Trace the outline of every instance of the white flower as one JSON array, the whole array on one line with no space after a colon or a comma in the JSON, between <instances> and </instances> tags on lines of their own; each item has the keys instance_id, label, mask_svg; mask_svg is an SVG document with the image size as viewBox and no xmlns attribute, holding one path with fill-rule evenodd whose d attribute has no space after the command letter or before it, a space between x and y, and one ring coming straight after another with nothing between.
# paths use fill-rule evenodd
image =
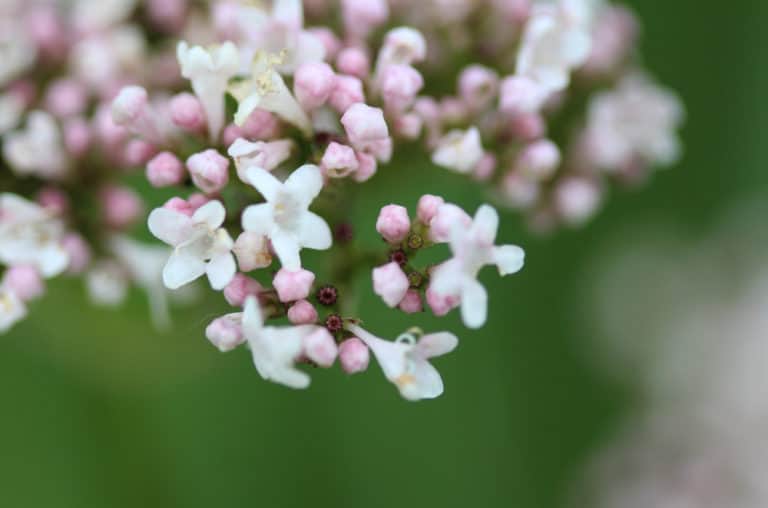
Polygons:
<instances>
[{"instance_id":1,"label":"white flower","mask_svg":"<svg viewBox=\"0 0 768 508\"><path fill-rule=\"evenodd\" d=\"M26 129L11 132L6 135L3 147L3 155L15 172L20 175L33 175L45 179L59 179L65 176L68 171L68 162L62 139L61 133L54 117L46 112L37 110L31 112L28 117Z\"/></svg>"},{"instance_id":2,"label":"white flower","mask_svg":"<svg viewBox=\"0 0 768 508\"><path fill-rule=\"evenodd\" d=\"M292 173L283 184L271 174L260 168L250 168L247 172L248 181L263 195L267 202L249 206L243 213L242 220L243 230L266 236L270 239L274 250L281 262L283 267L291 271L298 270L301 266L299 251L304 247L312 249L323 250L330 248L332 241L331 231L327 223L319 216L308 210L309 206L322 189L323 180L319 167L305 164Z\"/></svg>"},{"instance_id":3,"label":"white flower","mask_svg":"<svg viewBox=\"0 0 768 508\"><path fill-rule=\"evenodd\" d=\"M458 339L452 333L442 332L425 335L417 341L413 334L407 333L401 335L394 343L375 336L358 326L351 325L347 328L363 341L371 349L388 380L397 386L402 396L409 400L431 399L440 396L444 390L442 379L439 372L427 361L431 358L449 353L458 346Z\"/></svg>"},{"instance_id":4,"label":"white flower","mask_svg":"<svg viewBox=\"0 0 768 508\"><path fill-rule=\"evenodd\" d=\"M149 230L159 239L172 246L174 250L163 270L163 282L168 289L176 289L206 274L213 289L221 290L231 281L235 274L236 268L234 258L231 252L233 241L228 232L220 226L224 223L226 211L220 201L210 201L196 210L191 217L175 211L164 208L158 208L152 211L148 220Z\"/></svg>"},{"instance_id":5,"label":"white flower","mask_svg":"<svg viewBox=\"0 0 768 508\"><path fill-rule=\"evenodd\" d=\"M211 139L217 139L225 121L225 105L224 98L229 80L238 73L239 65L239 55L238 48L231 42L213 46L207 49L200 46L194 46L190 48L186 41L180 41L177 47L177 56L181 69L182 76L190 80L195 93L200 100L204 108L208 122L208 128Z\"/></svg>"},{"instance_id":6,"label":"white flower","mask_svg":"<svg viewBox=\"0 0 768 508\"><path fill-rule=\"evenodd\" d=\"M440 265L434 270L429 288L438 295L459 297L461 301L461 314L465 325L471 328L479 328L485 323L487 314L487 294L485 289L476 279L481 268L490 264L496 265L501 276L515 273L522 268L524 260L524 251L519 247L512 245L494 246L498 224L498 215L495 209L488 205L482 205L476 213L471 225L467 227L459 220L451 230L450 247L454 257Z\"/></svg>"},{"instance_id":7,"label":"white flower","mask_svg":"<svg viewBox=\"0 0 768 508\"><path fill-rule=\"evenodd\" d=\"M4 87L20 74L32 66L36 57L36 51L35 46L23 29L23 23L20 23L10 17L0 20L0 87Z\"/></svg>"},{"instance_id":8,"label":"white flower","mask_svg":"<svg viewBox=\"0 0 768 508\"><path fill-rule=\"evenodd\" d=\"M295 361L302 354L304 338L317 328L312 325L284 327L279 327L264 326L261 310L255 297L249 296L246 301L242 315L242 329L251 351L255 367L263 379L272 381L293 388L299 389L306 388L310 383L310 379L307 374L295 368Z\"/></svg>"},{"instance_id":9,"label":"white flower","mask_svg":"<svg viewBox=\"0 0 768 508\"><path fill-rule=\"evenodd\" d=\"M472 127L465 131L456 130L451 131L442 138L432 155L432 159L433 163L460 173L469 173L474 169L482 158L484 154L479 131L476 127Z\"/></svg>"},{"instance_id":10,"label":"white flower","mask_svg":"<svg viewBox=\"0 0 768 508\"><path fill-rule=\"evenodd\" d=\"M307 136L312 133L312 126L309 118L290 91L279 73L274 68L283 61L281 57L259 51L255 56L252 69L252 76L248 79L235 83L229 87L229 92L238 102L238 108L235 117L235 123L242 126L253 111L258 108L274 113L285 121L297 127Z\"/></svg>"},{"instance_id":11,"label":"white flower","mask_svg":"<svg viewBox=\"0 0 768 508\"><path fill-rule=\"evenodd\" d=\"M259 167L268 171L272 171L289 158L294 145L293 141L289 139L278 140L267 142L261 141L251 142L242 138L237 138L228 149L228 153L234 160L238 176L242 181L247 182L246 170L250 167Z\"/></svg>"},{"instance_id":12,"label":"white flower","mask_svg":"<svg viewBox=\"0 0 768 508\"><path fill-rule=\"evenodd\" d=\"M44 277L52 277L64 271L69 263L69 257L60 242L64 232L63 224L43 208L14 194L5 193L0 195L0 262L10 266L22 264L34 265Z\"/></svg>"},{"instance_id":13,"label":"white flower","mask_svg":"<svg viewBox=\"0 0 768 508\"><path fill-rule=\"evenodd\" d=\"M91 302L97 305L108 307L116 307L123 303L126 298L129 284L128 275L121 265L113 260L101 260L94 264L92 268L86 273L86 288Z\"/></svg>"},{"instance_id":14,"label":"white flower","mask_svg":"<svg viewBox=\"0 0 768 508\"><path fill-rule=\"evenodd\" d=\"M24 111L24 102L20 99L18 95L11 93L7 93L0 95L0 135L4 134L17 126Z\"/></svg>"},{"instance_id":15,"label":"white flower","mask_svg":"<svg viewBox=\"0 0 768 508\"><path fill-rule=\"evenodd\" d=\"M596 95L591 101L588 110L587 133L588 153L594 163L605 170L616 170L632 162L635 156L650 164L671 165L678 159L680 154L680 142L676 132L683 120L684 110L679 98L673 93L656 85L649 77L639 74L631 74L623 78L616 89Z\"/></svg>"},{"instance_id":16,"label":"white flower","mask_svg":"<svg viewBox=\"0 0 768 508\"><path fill-rule=\"evenodd\" d=\"M27 310L25 305L13 291L0 285L0 333L6 332L16 323L27 316Z\"/></svg>"},{"instance_id":17,"label":"white flower","mask_svg":"<svg viewBox=\"0 0 768 508\"><path fill-rule=\"evenodd\" d=\"M516 74L530 78L538 84L546 96L564 89L569 85L571 71L585 63L591 47L591 23L587 4L581 5L584 1L570 1L564 0L561 5L543 4L536 5L531 16L526 25L517 58Z\"/></svg>"},{"instance_id":18,"label":"white flower","mask_svg":"<svg viewBox=\"0 0 768 508\"><path fill-rule=\"evenodd\" d=\"M136 7L136 0L76 0L71 7L71 18L80 30L87 32L98 32L117 24L127 19Z\"/></svg>"}]
</instances>

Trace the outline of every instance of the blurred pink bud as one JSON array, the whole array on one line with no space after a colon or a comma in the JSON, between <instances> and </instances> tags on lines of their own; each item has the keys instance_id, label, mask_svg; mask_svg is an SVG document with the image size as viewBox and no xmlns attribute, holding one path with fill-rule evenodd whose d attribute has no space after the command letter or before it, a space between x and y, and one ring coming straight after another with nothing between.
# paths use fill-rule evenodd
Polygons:
<instances>
[{"instance_id":1,"label":"blurred pink bud","mask_svg":"<svg viewBox=\"0 0 768 508\"><path fill-rule=\"evenodd\" d=\"M111 106L112 118L117 125L126 126L134 124L146 113L146 109L148 105L148 95L145 88L138 86L127 86L122 88L113 101Z\"/></svg>"},{"instance_id":2,"label":"blurred pink bud","mask_svg":"<svg viewBox=\"0 0 768 508\"><path fill-rule=\"evenodd\" d=\"M336 58L336 66L339 72L356 77L362 80L366 78L370 73L370 60L366 52L361 48L352 46L344 49L339 52Z\"/></svg>"},{"instance_id":3,"label":"blurred pink bud","mask_svg":"<svg viewBox=\"0 0 768 508\"><path fill-rule=\"evenodd\" d=\"M493 5L507 21L514 23L521 24L527 20L530 15L532 4L532 0L493 0Z\"/></svg>"},{"instance_id":4,"label":"blurred pink bud","mask_svg":"<svg viewBox=\"0 0 768 508\"><path fill-rule=\"evenodd\" d=\"M601 195L600 189L595 182L585 178L571 177L560 182L555 191L555 205L561 217L569 224L578 226L584 223L592 217L596 211L600 203Z\"/></svg>"},{"instance_id":5,"label":"blurred pink bud","mask_svg":"<svg viewBox=\"0 0 768 508\"><path fill-rule=\"evenodd\" d=\"M99 139L105 144L107 149L110 150L124 142L128 136L128 132L126 128L115 123L112 118L111 108L103 104L97 111L94 120L94 130Z\"/></svg>"},{"instance_id":6,"label":"blurred pink bud","mask_svg":"<svg viewBox=\"0 0 768 508\"><path fill-rule=\"evenodd\" d=\"M363 103L356 103L347 109L341 119L342 124L350 141L353 145L357 145L379 140L389 137L388 129L383 112L380 108L371 107Z\"/></svg>"},{"instance_id":7,"label":"blurred pink bud","mask_svg":"<svg viewBox=\"0 0 768 508\"><path fill-rule=\"evenodd\" d=\"M448 295L440 295L428 288L425 293L427 303L435 316L443 316L459 305L461 300L460 296Z\"/></svg>"},{"instance_id":8,"label":"blurred pink bud","mask_svg":"<svg viewBox=\"0 0 768 508\"><path fill-rule=\"evenodd\" d=\"M352 337L343 341L339 346L339 359L342 369L348 374L353 374L365 371L369 364L370 354L367 346L358 337Z\"/></svg>"},{"instance_id":9,"label":"blurred pink bud","mask_svg":"<svg viewBox=\"0 0 768 508\"><path fill-rule=\"evenodd\" d=\"M67 233L62 239L61 244L63 249L67 252L69 259L68 272L72 274L79 274L83 272L91 262L91 250L88 244L80 234L76 233Z\"/></svg>"},{"instance_id":10,"label":"blurred pink bud","mask_svg":"<svg viewBox=\"0 0 768 508\"><path fill-rule=\"evenodd\" d=\"M222 140L224 145L228 146L235 142L239 138L244 138L245 136L242 128L234 124L228 124L224 129L222 135Z\"/></svg>"},{"instance_id":11,"label":"blurred pink bud","mask_svg":"<svg viewBox=\"0 0 768 508\"><path fill-rule=\"evenodd\" d=\"M497 160L495 155L490 152L486 152L480 160L473 170L473 177L479 181L488 181L493 175L497 166Z\"/></svg>"},{"instance_id":12,"label":"blurred pink bud","mask_svg":"<svg viewBox=\"0 0 768 508\"><path fill-rule=\"evenodd\" d=\"M179 197L171 197L163 206L164 208L178 212L191 217L196 209L189 202Z\"/></svg>"},{"instance_id":13,"label":"blurred pink bud","mask_svg":"<svg viewBox=\"0 0 768 508\"><path fill-rule=\"evenodd\" d=\"M434 195L427 194L422 196L419 200L417 208L417 217L422 224L429 225L437 213L439 208L445 203L444 199L442 197Z\"/></svg>"},{"instance_id":14,"label":"blurred pink bud","mask_svg":"<svg viewBox=\"0 0 768 508\"><path fill-rule=\"evenodd\" d=\"M157 153L157 149L155 145L144 140L140 139L131 139L126 145L123 152L123 157L126 164L131 167L140 166L145 164Z\"/></svg>"},{"instance_id":15,"label":"blurred pink bud","mask_svg":"<svg viewBox=\"0 0 768 508\"><path fill-rule=\"evenodd\" d=\"M516 115L537 112L541 107L546 99L546 94L536 82L529 78L521 76L511 76L506 78L501 82L500 89L500 110L511 115Z\"/></svg>"},{"instance_id":16,"label":"blurred pink bud","mask_svg":"<svg viewBox=\"0 0 768 508\"><path fill-rule=\"evenodd\" d=\"M469 112L466 104L461 100L455 97L445 97L439 102L440 113L440 117L443 122L450 124L462 123L466 121L469 116Z\"/></svg>"},{"instance_id":17,"label":"blurred pink bud","mask_svg":"<svg viewBox=\"0 0 768 508\"><path fill-rule=\"evenodd\" d=\"M327 101L334 89L336 78L335 73L329 65L323 62L310 62L299 66L294 75L294 93L301 106L306 110L313 110L323 105Z\"/></svg>"},{"instance_id":18,"label":"blurred pink bud","mask_svg":"<svg viewBox=\"0 0 768 508\"><path fill-rule=\"evenodd\" d=\"M374 292L381 297L388 306L393 308L401 302L407 293L409 286L408 278L397 263L393 261L385 265L373 269L372 275Z\"/></svg>"},{"instance_id":19,"label":"blurred pink bud","mask_svg":"<svg viewBox=\"0 0 768 508\"><path fill-rule=\"evenodd\" d=\"M280 123L277 117L272 112L257 108L249 116L241 128L243 137L253 140L261 140L272 139L278 136L280 132Z\"/></svg>"},{"instance_id":20,"label":"blurred pink bud","mask_svg":"<svg viewBox=\"0 0 768 508\"><path fill-rule=\"evenodd\" d=\"M396 120L395 129L400 136L408 140L415 140L419 138L424 123L421 117L415 113L408 113L400 115Z\"/></svg>"},{"instance_id":21,"label":"blurred pink bud","mask_svg":"<svg viewBox=\"0 0 768 508\"><path fill-rule=\"evenodd\" d=\"M377 219L376 226L377 230L388 243L395 244L402 242L406 237L410 230L410 220L407 209L399 205L391 204L385 206L381 209Z\"/></svg>"},{"instance_id":22,"label":"blurred pink bud","mask_svg":"<svg viewBox=\"0 0 768 508\"><path fill-rule=\"evenodd\" d=\"M101 192L101 199L105 221L109 226L120 229L127 227L136 221L143 211L143 203L139 195L129 188L120 186L109 186Z\"/></svg>"},{"instance_id":23,"label":"blurred pink bud","mask_svg":"<svg viewBox=\"0 0 768 508\"><path fill-rule=\"evenodd\" d=\"M324 27L315 27L308 30L314 36L321 41L325 49L326 60L330 60L337 54L341 47L341 43L331 29Z\"/></svg>"},{"instance_id":24,"label":"blurred pink bud","mask_svg":"<svg viewBox=\"0 0 768 508\"><path fill-rule=\"evenodd\" d=\"M26 17L26 33L41 53L45 56L51 58L57 58L62 56L67 49L67 35L64 24L64 19L58 14L55 4L48 6L40 5L32 7L32 4Z\"/></svg>"},{"instance_id":25,"label":"blurred pink bud","mask_svg":"<svg viewBox=\"0 0 768 508\"><path fill-rule=\"evenodd\" d=\"M326 149L321 161L321 168L331 177L344 177L357 170L359 165L355 152L351 147L334 142L331 142Z\"/></svg>"},{"instance_id":26,"label":"blurred pink bud","mask_svg":"<svg viewBox=\"0 0 768 508\"><path fill-rule=\"evenodd\" d=\"M177 32L183 28L186 20L186 15L188 7L188 0L147 0L147 11L150 19L155 26L167 32Z\"/></svg>"},{"instance_id":27,"label":"blurred pink bud","mask_svg":"<svg viewBox=\"0 0 768 508\"><path fill-rule=\"evenodd\" d=\"M378 81L384 102L388 110L399 112L403 111L412 105L417 95L424 85L423 79L420 73L415 69L409 65L392 64L385 67L378 77Z\"/></svg>"},{"instance_id":28,"label":"blurred pink bud","mask_svg":"<svg viewBox=\"0 0 768 508\"><path fill-rule=\"evenodd\" d=\"M183 163L173 153L165 151L158 154L148 162L146 169L146 176L151 185L155 187L165 187L179 184L185 179L185 171Z\"/></svg>"},{"instance_id":29,"label":"blurred pink bud","mask_svg":"<svg viewBox=\"0 0 768 508\"><path fill-rule=\"evenodd\" d=\"M533 207L539 199L541 190L539 183L523 176L519 173L515 171L509 171L503 178L501 185L501 191L506 203L511 207L519 209L527 209Z\"/></svg>"},{"instance_id":30,"label":"blurred pink bud","mask_svg":"<svg viewBox=\"0 0 768 508\"><path fill-rule=\"evenodd\" d=\"M209 202L211 200L207 196L201 193L195 193L190 195L187 200L190 206L192 206L193 212L199 208Z\"/></svg>"},{"instance_id":31,"label":"blurred pink bud","mask_svg":"<svg viewBox=\"0 0 768 508\"><path fill-rule=\"evenodd\" d=\"M422 61L426 58L427 50L427 46L425 38L418 30L408 27L399 27L389 31L386 36L378 57L377 66L377 73L388 65L395 64L403 64L410 65L416 62Z\"/></svg>"},{"instance_id":32,"label":"blurred pink bud","mask_svg":"<svg viewBox=\"0 0 768 508\"><path fill-rule=\"evenodd\" d=\"M88 149L90 145L92 136L91 128L86 120L80 117L74 117L66 120L63 126L63 135L65 147L70 154L76 157L82 156Z\"/></svg>"},{"instance_id":33,"label":"blurred pink bud","mask_svg":"<svg viewBox=\"0 0 768 508\"><path fill-rule=\"evenodd\" d=\"M471 217L463 210L454 204L446 203L439 207L436 214L430 222L430 236L433 241L438 242L445 242L449 241L453 228L457 226L467 228L471 225L472 221Z\"/></svg>"},{"instance_id":34,"label":"blurred pink bud","mask_svg":"<svg viewBox=\"0 0 768 508\"><path fill-rule=\"evenodd\" d=\"M63 191L55 187L47 186L39 191L37 195L37 202L44 208L56 215L61 215L70 210L70 201L68 195Z\"/></svg>"},{"instance_id":35,"label":"blurred pink bud","mask_svg":"<svg viewBox=\"0 0 768 508\"><path fill-rule=\"evenodd\" d=\"M28 301L36 298L42 295L44 291L44 283L39 273L34 267L27 265L16 265L8 268L3 277L1 285L9 289L22 301Z\"/></svg>"},{"instance_id":36,"label":"blurred pink bud","mask_svg":"<svg viewBox=\"0 0 768 508\"><path fill-rule=\"evenodd\" d=\"M228 303L233 306L240 307L244 305L245 301L248 296L258 296L263 289L259 282L252 278L240 272L237 272L230 283L223 290L224 296Z\"/></svg>"},{"instance_id":37,"label":"blurred pink bud","mask_svg":"<svg viewBox=\"0 0 768 508\"><path fill-rule=\"evenodd\" d=\"M530 144L521 151L516 162L516 170L536 180L547 180L554 174L561 161L560 151L555 143L547 139L541 139Z\"/></svg>"},{"instance_id":38,"label":"blurred pink bud","mask_svg":"<svg viewBox=\"0 0 768 508\"><path fill-rule=\"evenodd\" d=\"M46 109L53 114L61 118L77 115L85 111L88 101L87 91L83 85L74 79L58 79L48 86L45 99Z\"/></svg>"},{"instance_id":39,"label":"blurred pink bud","mask_svg":"<svg viewBox=\"0 0 768 508\"><path fill-rule=\"evenodd\" d=\"M582 70L588 75L599 75L611 73L618 68L634 45L637 37L638 27L634 14L626 7L612 5L602 9L596 20L593 32L593 42L590 55Z\"/></svg>"},{"instance_id":40,"label":"blurred pink bud","mask_svg":"<svg viewBox=\"0 0 768 508\"><path fill-rule=\"evenodd\" d=\"M364 38L377 27L385 23L389 16L389 8L386 0L342 0L342 16L347 34L355 38Z\"/></svg>"},{"instance_id":41,"label":"blurred pink bud","mask_svg":"<svg viewBox=\"0 0 768 508\"><path fill-rule=\"evenodd\" d=\"M306 357L316 364L321 367L327 368L333 365L338 353L338 349L335 341L333 337L327 329L323 327L316 327L316 329L308 335L304 336L303 341L303 352Z\"/></svg>"},{"instance_id":42,"label":"blurred pink bud","mask_svg":"<svg viewBox=\"0 0 768 508\"><path fill-rule=\"evenodd\" d=\"M316 322L318 317L318 314L314 306L309 301L301 299L297 301L288 309L287 316L289 320L292 324L299 325L312 324Z\"/></svg>"},{"instance_id":43,"label":"blurred pink bud","mask_svg":"<svg viewBox=\"0 0 768 508\"><path fill-rule=\"evenodd\" d=\"M423 306L422 299L420 293L416 290L410 289L406 294L403 300L399 303L399 308L406 313L415 313L423 311Z\"/></svg>"},{"instance_id":44,"label":"blurred pink bud","mask_svg":"<svg viewBox=\"0 0 768 508\"><path fill-rule=\"evenodd\" d=\"M227 352L234 349L245 341L240 320L233 315L229 314L218 318L212 321L207 327L205 333L209 341L222 352Z\"/></svg>"},{"instance_id":45,"label":"blurred pink bud","mask_svg":"<svg viewBox=\"0 0 768 508\"><path fill-rule=\"evenodd\" d=\"M288 302L305 299L307 298L315 279L314 273L304 269L300 269L295 271L291 271L281 268L274 277L273 281L273 285L281 302Z\"/></svg>"},{"instance_id":46,"label":"blurred pink bud","mask_svg":"<svg viewBox=\"0 0 768 508\"><path fill-rule=\"evenodd\" d=\"M340 113L345 113L353 104L362 103L365 99L362 81L354 76L344 75L337 75L334 88L328 100L331 106Z\"/></svg>"},{"instance_id":47,"label":"blurred pink bud","mask_svg":"<svg viewBox=\"0 0 768 508\"><path fill-rule=\"evenodd\" d=\"M263 235L253 232L245 231L239 235L234 245L233 250L238 262L240 269L247 272L260 268L264 268L270 265L272 261L272 256L269 249L268 240Z\"/></svg>"},{"instance_id":48,"label":"blurred pink bud","mask_svg":"<svg viewBox=\"0 0 768 508\"><path fill-rule=\"evenodd\" d=\"M176 94L171 100L169 105L171 118L174 124L183 129L189 132L198 133L202 132L207 126L207 121L204 109L201 103L197 97L190 93L185 93Z\"/></svg>"},{"instance_id":49,"label":"blurred pink bud","mask_svg":"<svg viewBox=\"0 0 768 508\"><path fill-rule=\"evenodd\" d=\"M491 69L484 66L475 64L467 67L462 71L459 77L459 93L462 99L469 108L473 110L481 110L489 106L498 93L499 82L499 78L497 73Z\"/></svg>"},{"instance_id":50,"label":"blurred pink bud","mask_svg":"<svg viewBox=\"0 0 768 508\"><path fill-rule=\"evenodd\" d=\"M525 141L531 141L539 138L545 135L546 131L546 124L544 119L539 113L529 113L515 116L511 121L510 128L513 135L518 138Z\"/></svg>"},{"instance_id":51,"label":"blurred pink bud","mask_svg":"<svg viewBox=\"0 0 768 508\"><path fill-rule=\"evenodd\" d=\"M377 161L373 156L363 152L356 152L356 156L358 163L358 169L353 174L353 179L358 182L363 182L368 180L377 172Z\"/></svg>"},{"instance_id":52,"label":"blurred pink bud","mask_svg":"<svg viewBox=\"0 0 768 508\"><path fill-rule=\"evenodd\" d=\"M194 184L206 194L212 194L220 191L229 183L229 159L221 155L214 149L209 149L195 154L188 158L186 164Z\"/></svg>"}]
</instances>

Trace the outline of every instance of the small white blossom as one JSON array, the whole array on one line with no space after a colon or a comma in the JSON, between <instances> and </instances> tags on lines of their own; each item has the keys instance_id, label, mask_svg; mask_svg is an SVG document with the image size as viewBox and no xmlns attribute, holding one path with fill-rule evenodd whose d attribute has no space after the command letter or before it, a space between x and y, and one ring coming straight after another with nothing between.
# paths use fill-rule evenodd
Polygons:
<instances>
[{"instance_id":1,"label":"small white blossom","mask_svg":"<svg viewBox=\"0 0 768 508\"><path fill-rule=\"evenodd\" d=\"M460 173L469 173L475 168L482 158L484 154L479 131L476 127L472 127L466 131L454 130L445 135L440 141L432 156L432 160L435 164Z\"/></svg>"},{"instance_id":2,"label":"small white blossom","mask_svg":"<svg viewBox=\"0 0 768 508\"><path fill-rule=\"evenodd\" d=\"M485 323L487 315L487 292L477 279L480 269L487 265L496 265L501 276L515 273L522 268L524 261L524 251L519 247L512 245L494 246L498 225L498 215L495 209L488 205L482 205L476 213L471 225L467 227L462 221L457 221L451 230L450 245L453 257L436 268L431 278L430 289L437 294L446 297L459 297L461 301L461 314L465 325L471 328L479 328Z\"/></svg>"},{"instance_id":3,"label":"small white blossom","mask_svg":"<svg viewBox=\"0 0 768 508\"><path fill-rule=\"evenodd\" d=\"M196 210L191 217L166 208L158 208L152 211L148 220L149 230L159 239L172 246L174 250L163 270L163 282L168 289L176 289L206 274L213 289L221 290L231 281L235 274L236 269L234 257L231 252L233 241L228 232L220 226L224 223L226 211L220 201L210 201Z\"/></svg>"},{"instance_id":4,"label":"small white blossom","mask_svg":"<svg viewBox=\"0 0 768 508\"><path fill-rule=\"evenodd\" d=\"M259 167L268 171L272 171L289 158L294 147L294 142L289 139L284 139L267 142L261 141L252 142L242 138L237 138L228 149L228 154L234 159L238 177L243 181L247 183L246 169L253 166Z\"/></svg>"},{"instance_id":5,"label":"small white blossom","mask_svg":"<svg viewBox=\"0 0 768 508\"><path fill-rule=\"evenodd\" d=\"M397 387L403 397L409 400L431 399L440 396L444 390L443 381L438 371L429 363L428 359L450 353L458 344L458 340L455 335L445 332L424 335L417 341L414 335L410 333L403 334L395 342L387 341L375 336L356 325L349 325L349 330L362 340L371 349L387 379Z\"/></svg>"},{"instance_id":6,"label":"small white blossom","mask_svg":"<svg viewBox=\"0 0 768 508\"><path fill-rule=\"evenodd\" d=\"M229 80L238 73L239 65L239 54L238 49L233 43L229 42L211 47L207 49L200 46L189 47L186 41L180 41L177 48L177 56L181 69L182 76L190 80L195 93L202 103L208 122L208 128L211 139L217 139L225 121L225 104L224 100Z\"/></svg>"},{"instance_id":7,"label":"small white blossom","mask_svg":"<svg viewBox=\"0 0 768 508\"><path fill-rule=\"evenodd\" d=\"M127 295L129 284L128 272L117 262L113 260L102 260L95 263L86 274L86 288L91 302L97 305L108 307L117 307L123 303Z\"/></svg>"},{"instance_id":8,"label":"small white blossom","mask_svg":"<svg viewBox=\"0 0 768 508\"><path fill-rule=\"evenodd\" d=\"M6 332L16 323L26 317L27 313L26 307L22 300L12 291L6 287L0 286L0 333Z\"/></svg>"},{"instance_id":9,"label":"small white blossom","mask_svg":"<svg viewBox=\"0 0 768 508\"><path fill-rule=\"evenodd\" d=\"M274 250L286 270L294 271L301 267L300 252L301 248L324 250L330 248L332 241L331 231L327 223L318 215L308 210L309 206L322 189L323 180L319 167L312 165L304 165L294 171L284 183L280 181L264 169L253 167L247 170L248 181L263 195L267 202L250 206L243 212L242 223L244 231L260 234L270 239Z\"/></svg>"},{"instance_id":10,"label":"small white blossom","mask_svg":"<svg viewBox=\"0 0 768 508\"><path fill-rule=\"evenodd\" d=\"M32 112L28 116L26 129L11 132L6 135L3 147L3 155L15 172L22 176L32 175L45 179L60 179L68 173L68 162L59 127L54 117L46 112L37 110Z\"/></svg>"}]
</instances>

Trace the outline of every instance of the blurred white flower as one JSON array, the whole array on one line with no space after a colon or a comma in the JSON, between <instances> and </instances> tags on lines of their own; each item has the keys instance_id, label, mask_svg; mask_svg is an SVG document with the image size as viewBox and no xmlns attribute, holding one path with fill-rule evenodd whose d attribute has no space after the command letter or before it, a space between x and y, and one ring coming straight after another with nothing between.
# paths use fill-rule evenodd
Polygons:
<instances>
[{"instance_id":1,"label":"blurred white flower","mask_svg":"<svg viewBox=\"0 0 768 508\"><path fill-rule=\"evenodd\" d=\"M3 146L3 155L15 172L20 175L33 175L45 179L57 180L63 178L68 173L68 159L64 148L61 131L54 117L45 111L36 110L28 114L26 128L6 134Z\"/></svg>"},{"instance_id":2,"label":"blurred white flower","mask_svg":"<svg viewBox=\"0 0 768 508\"><path fill-rule=\"evenodd\" d=\"M475 168L482 158L484 154L479 131L476 127L472 127L465 131L457 130L450 131L439 141L438 145L432 154L432 163L460 173L469 173Z\"/></svg>"}]
</instances>

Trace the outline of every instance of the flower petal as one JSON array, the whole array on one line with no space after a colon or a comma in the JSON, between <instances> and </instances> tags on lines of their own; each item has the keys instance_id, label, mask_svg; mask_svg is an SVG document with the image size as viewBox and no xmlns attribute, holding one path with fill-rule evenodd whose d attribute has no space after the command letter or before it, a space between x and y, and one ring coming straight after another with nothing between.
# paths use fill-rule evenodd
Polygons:
<instances>
[{"instance_id":1,"label":"flower petal","mask_svg":"<svg viewBox=\"0 0 768 508\"><path fill-rule=\"evenodd\" d=\"M444 389L442 378L436 368L426 361L413 361L410 373L400 377L396 383L402 396L408 400L434 399L443 393Z\"/></svg>"},{"instance_id":2,"label":"flower petal","mask_svg":"<svg viewBox=\"0 0 768 508\"><path fill-rule=\"evenodd\" d=\"M203 205L195 211L192 217L193 221L197 223L205 223L212 229L217 229L224 223L226 216L226 211L222 203L216 199Z\"/></svg>"},{"instance_id":3,"label":"flower petal","mask_svg":"<svg viewBox=\"0 0 768 508\"><path fill-rule=\"evenodd\" d=\"M282 265L286 270L293 271L297 270L301 268L300 253L300 246L298 240L294 234L289 233L279 230L272 233L271 239L272 246Z\"/></svg>"},{"instance_id":4,"label":"flower petal","mask_svg":"<svg viewBox=\"0 0 768 508\"><path fill-rule=\"evenodd\" d=\"M166 287L170 289L177 289L182 286L191 282L204 274L206 270L206 263L200 258L190 255L184 250L177 249L173 253L166 264L163 270L163 281Z\"/></svg>"},{"instance_id":5,"label":"flower petal","mask_svg":"<svg viewBox=\"0 0 768 508\"><path fill-rule=\"evenodd\" d=\"M248 206L244 211L242 217L242 226L244 230L253 233L264 236L269 236L275 224L271 204L265 203Z\"/></svg>"},{"instance_id":6,"label":"flower petal","mask_svg":"<svg viewBox=\"0 0 768 508\"><path fill-rule=\"evenodd\" d=\"M236 267L234 257L230 252L226 252L211 259L207 264L206 271L211 287L215 290L223 290L232 280L236 272Z\"/></svg>"},{"instance_id":7,"label":"flower petal","mask_svg":"<svg viewBox=\"0 0 768 508\"><path fill-rule=\"evenodd\" d=\"M474 279L469 277L465 277L462 285L461 298L461 313L464 324L470 328L479 328L485 324L487 316L487 293L485 289L479 282Z\"/></svg>"},{"instance_id":8,"label":"flower petal","mask_svg":"<svg viewBox=\"0 0 768 508\"><path fill-rule=\"evenodd\" d=\"M330 248L332 244L332 236L330 228L323 218L312 212L305 212L302 217L298 240L301 246L312 249L321 250L325 250Z\"/></svg>"},{"instance_id":9,"label":"flower petal","mask_svg":"<svg viewBox=\"0 0 768 508\"><path fill-rule=\"evenodd\" d=\"M248 296L246 299L242 319L242 326L244 335L249 341L254 340L259 336L263 328L263 319L261 310L257 298L253 296Z\"/></svg>"},{"instance_id":10,"label":"flower petal","mask_svg":"<svg viewBox=\"0 0 768 508\"><path fill-rule=\"evenodd\" d=\"M180 244L188 238L192 225L192 220L187 216L181 213L165 208L156 208L150 214L148 220L148 226L151 233L160 240L170 245L175 246Z\"/></svg>"},{"instance_id":11,"label":"flower petal","mask_svg":"<svg viewBox=\"0 0 768 508\"><path fill-rule=\"evenodd\" d=\"M458 345L458 339L454 334L447 332L440 332L424 335L418 342L415 347L413 353L420 358L426 359L443 355L448 353L455 349Z\"/></svg>"},{"instance_id":12,"label":"flower petal","mask_svg":"<svg viewBox=\"0 0 768 508\"><path fill-rule=\"evenodd\" d=\"M246 175L251 185L257 189L267 201L271 202L275 199L278 192L284 185L274 176L262 168L258 167L251 167L246 170Z\"/></svg>"},{"instance_id":13,"label":"flower petal","mask_svg":"<svg viewBox=\"0 0 768 508\"><path fill-rule=\"evenodd\" d=\"M503 246L498 246L493 249L493 259L498 267L499 273L503 276L515 273L522 269L524 265L525 253L523 249L514 245L505 245Z\"/></svg>"},{"instance_id":14,"label":"flower petal","mask_svg":"<svg viewBox=\"0 0 768 508\"><path fill-rule=\"evenodd\" d=\"M499 219L498 214L492 206L485 204L478 208L473 221L471 232L471 238L484 245L493 245L497 234Z\"/></svg>"},{"instance_id":15,"label":"flower petal","mask_svg":"<svg viewBox=\"0 0 768 508\"><path fill-rule=\"evenodd\" d=\"M300 167L291 174L285 183L285 189L305 207L308 207L310 203L314 200L323 188L323 178L320 169L314 165L308 164Z\"/></svg>"}]
</instances>

